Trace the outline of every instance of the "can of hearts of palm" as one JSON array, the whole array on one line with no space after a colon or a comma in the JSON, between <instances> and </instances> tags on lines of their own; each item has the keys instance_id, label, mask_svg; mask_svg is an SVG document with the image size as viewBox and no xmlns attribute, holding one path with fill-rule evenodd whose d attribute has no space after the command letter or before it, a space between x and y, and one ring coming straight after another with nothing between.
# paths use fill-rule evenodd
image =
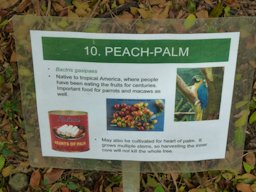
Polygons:
<instances>
[{"instance_id":1,"label":"can of hearts of palm","mask_svg":"<svg viewBox=\"0 0 256 192\"><path fill-rule=\"evenodd\" d=\"M51 137L52 149L54 150L66 152L79 152L88 151L89 149L89 143L88 120L88 116L87 112L67 110L58 110L54 111L50 111L48 112L50 125Z\"/></svg>"}]
</instances>

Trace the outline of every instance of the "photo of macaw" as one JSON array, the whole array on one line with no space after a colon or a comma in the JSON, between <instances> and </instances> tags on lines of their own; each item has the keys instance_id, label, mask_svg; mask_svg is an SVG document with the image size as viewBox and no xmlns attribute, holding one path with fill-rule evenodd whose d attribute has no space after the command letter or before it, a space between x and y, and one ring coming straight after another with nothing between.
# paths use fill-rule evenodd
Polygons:
<instances>
[{"instance_id":1,"label":"photo of macaw","mask_svg":"<svg viewBox=\"0 0 256 192\"><path fill-rule=\"evenodd\" d=\"M190 84L191 86L191 90L196 98L197 98L197 100L195 104L195 106L197 109L197 113L195 119L195 120L199 121L203 119L203 114L207 106L208 102L208 90L206 80L201 77L198 75L194 76L193 76Z\"/></svg>"},{"instance_id":2,"label":"photo of macaw","mask_svg":"<svg viewBox=\"0 0 256 192\"><path fill-rule=\"evenodd\" d=\"M174 121L196 121L213 120L219 118L222 94L222 90L224 73L224 67L206 67L204 68L178 68L176 76L176 87L175 106Z\"/></svg>"}]
</instances>

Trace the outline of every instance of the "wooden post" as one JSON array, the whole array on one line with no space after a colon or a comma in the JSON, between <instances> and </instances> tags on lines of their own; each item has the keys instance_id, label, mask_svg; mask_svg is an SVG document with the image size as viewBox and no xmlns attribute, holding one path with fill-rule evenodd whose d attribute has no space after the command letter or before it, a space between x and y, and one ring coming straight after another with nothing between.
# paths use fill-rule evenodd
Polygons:
<instances>
[{"instance_id":1,"label":"wooden post","mask_svg":"<svg viewBox=\"0 0 256 192\"><path fill-rule=\"evenodd\" d=\"M134 161L122 161L122 169L123 187L123 192L139 192L140 190L140 162Z\"/></svg>"}]
</instances>

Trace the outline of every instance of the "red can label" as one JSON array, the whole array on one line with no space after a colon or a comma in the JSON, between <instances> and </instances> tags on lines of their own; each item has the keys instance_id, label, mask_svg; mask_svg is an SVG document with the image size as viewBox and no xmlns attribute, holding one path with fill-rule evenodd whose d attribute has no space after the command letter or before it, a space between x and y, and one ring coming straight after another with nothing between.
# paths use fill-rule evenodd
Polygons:
<instances>
[{"instance_id":1,"label":"red can label","mask_svg":"<svg viewBox=\"0 0 256 192\"><path fill-rule=\"evenodd\" d=\"M89 149L89 144L88 121L88 116L86 112L72 111L50 111L49 114L49 120L50 124L51 134L52 149L59 151L72 152L79 152L88 151Z\"/></svg>"}]
</instances>

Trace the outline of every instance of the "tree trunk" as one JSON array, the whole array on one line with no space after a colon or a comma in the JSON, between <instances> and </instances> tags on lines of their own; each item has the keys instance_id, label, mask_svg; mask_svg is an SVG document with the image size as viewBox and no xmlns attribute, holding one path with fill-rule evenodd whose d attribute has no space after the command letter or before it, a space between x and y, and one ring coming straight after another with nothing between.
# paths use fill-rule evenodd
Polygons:
<instances>
[{"instance_id":1,"label":"tree trunk","mask_svg":"<svg viewBox=\"0 0 256 192\"><path fill-rule=\"evenodd\" d=\"M204 114L204 119L217 119L219 118L219 114L221 99L222 89L223 79L223 75L224 69L221 67L215 67L213 68L208 68L202 69L202 71L204 74L207 82L208 88L208 104L206 108L206 110Z\"/></svg>"}]
</instances>

